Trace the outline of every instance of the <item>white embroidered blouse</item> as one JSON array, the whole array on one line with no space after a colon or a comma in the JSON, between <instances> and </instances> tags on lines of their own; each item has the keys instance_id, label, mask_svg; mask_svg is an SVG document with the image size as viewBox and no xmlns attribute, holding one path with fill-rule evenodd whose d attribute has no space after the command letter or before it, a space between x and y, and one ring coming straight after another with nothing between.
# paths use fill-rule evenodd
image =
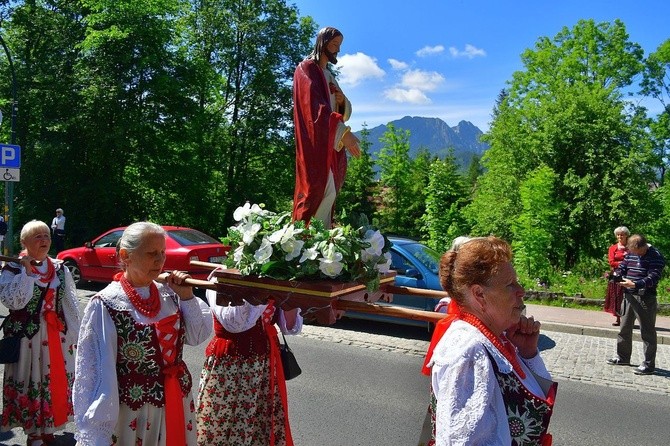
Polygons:
<instances>
[{"instance_id":1,"label":"white embroidered blouse","mask_svg":"<svg viewBox=\"0 0 670 446\"><path fill-rule=\"evenodd\" d=\"M489 354L494 358L501 373L508 373L513 370L512 365L503 355L477 328L466 322L458 320L453 322L436 347L431 360L432 370L431 382L433 391L437 399L436 424L436 446L459 445L510 445L512 440L510 434L507 413L500 387L496 378ZM525 379L519 378L528 390L535 395L545 399L545 394L533 373L548 380L551 378L539 353L530 359L519 358L526 375Z\"/></svg>"},{"instance_id":2,"label":"white embroidered blouse","mask_svg":"<svg viewBox=\"0 0 670 446\"><path fill-rule=\"evenodd\" d=\"M118 384L116 373L117 337L116 327L107 309L100 299L94 297L86 307L82 321L76 361L75 378L73 389L73 402L79 442L94 445L109 444L109 439L115 430L120 408ZM152 324L174 314L178 310L173 300L174 292L168 285L157 284L161 300L161 308L157 316L148 318L139 313L128 299L119 282L114 281L98 294L111 298L116 310L129 311L134 320L142 324ZM208 339L212 331L211 311L203 300L196 297L186 301L177 300L184 317L185 343L189 345L197 345ZM143 299L149 297L149 287L135 288Z\"/></svg>"},{"instance_id":3,"label":"white embroidered blouse","mask_svg":"<svg viewBox=\"0 0 670 446\"><path fill-rule=\"evenodd\" d=\"M207 290L207 299L210 305L213 314L226 330L232 333L240 333L251 329L262 315L268 305L253 305L245 301L243 305L235 306L221 306L216 304L216 292L212 290ZM302 310L298 309L295 325L290 329L287 328L283 310L279 314L278 325L280 329L284 334L295 335L301 333L303 322L303 318L300 313Z\"/></svg>"}]
</instances>

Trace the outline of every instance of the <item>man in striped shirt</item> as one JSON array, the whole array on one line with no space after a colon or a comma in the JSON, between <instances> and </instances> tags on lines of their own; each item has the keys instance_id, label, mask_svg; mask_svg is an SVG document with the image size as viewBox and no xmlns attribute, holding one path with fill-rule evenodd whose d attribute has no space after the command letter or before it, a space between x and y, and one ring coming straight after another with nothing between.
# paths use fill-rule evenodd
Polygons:
<instances>
[{"instance_id":1,"label":"man in striped shirt","mask_svg":"<svg viewBox=\"0 0 670 446\"><path fill-rule=\"evenodd\" d=\"M643 344L644 361L633 372L638 375L649 375L654 373L657 347L657 335L655 326L657 307L657 286L666 261L657 249L649 244L644 236L637 234L628 237L627 246L629 252L624 259L616 269L614 273L624 277L620 285L624 287L624 300L622 306L621 326L617 341L617 356L607 360L608 364L615 365L629 365L632 351L632 333L635 319L639 320L640 332Z\"/></svg>"}]
</instances>

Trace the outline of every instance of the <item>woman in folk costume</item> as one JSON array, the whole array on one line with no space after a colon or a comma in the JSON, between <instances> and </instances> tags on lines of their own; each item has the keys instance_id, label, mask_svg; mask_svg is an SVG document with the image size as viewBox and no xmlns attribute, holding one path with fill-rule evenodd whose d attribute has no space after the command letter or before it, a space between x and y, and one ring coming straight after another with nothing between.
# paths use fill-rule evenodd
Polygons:
<instances>
[{"instance_id":1,"label":"woman in folk costume","mask_svg":"<svg viewBox=\"0 0 670 446\"><path fill-rule=\"evenodd\" d=\"M540 323L523 315L525 290L518 282L512 263L512 252L508 243L495 237L471 239L442 255L440 265L440 282L455 304L451 307L448 326L434 348L427 364L430 369L435 419L434 440L428 443L440 446L460 444L552 445L552 436L547 432L555 400L556 388L539 354L538 345Z\"/></svg>"},{"instance_id":2,"label":"woman in folk costume","mask_svg":"<svg viewBox=\"0 0 670 446\"><path fill-rule=\"evenodd\" d=\"M286 334L297 334L301 331L303 319L298 308L286 311L277 307L272 299L266 304L254 305L246 301L240 306L217 306L215 291L207 290L207 296L214 318L214 337L206 349L206 360L202 371L198 397L197 425L198 429L198 444L202 446L293 446L288 414L286 385L279 353L278 333L275 324Z\"/></svg>"},{"instance_id":3,"label":"woman in folk costume","mask_svg":"<svg viewBox=\"0 0 670 446\"><path fill-rule=\"evenodd\" d=\"M206 340L211 332L211 317L206 303L194 297L192 288L182 285L188 274L172 270L164 285L154 281L161 272L165 261L165 232L159 225L141 221L127 227L117 245L118 258L123 269L107 287L93 297L85 309L76 364L76 374L73 392L78 445L87 446L117 445L130 446L179 446L196 444L195 409L191 391L192 378L182 357L184 344L197 345Z\"/></svg>"},{"instance_id":4,"label":"woman in folk costume","mask_svg":"<svg viewBox=\"0 0 670 446\"><path fill-rule=\"evenodd\" d=\"M7 431L15 427L23 427L28 439L28 445L48 444L54 441L53 433L63 429L68 421L72 421L72 385L74 378L75 358L79 328L79 317L75 284L69 271L60 261L49 258L48 254L51 244L50 229L44 222L33 220L22 227L20 238L25 254L19 263L6 263L0 276L0 300L10 311L4 326L4 336L21 336L19 359L17 363L4 364L2 431Z\"/></svg>"}]
</instances>

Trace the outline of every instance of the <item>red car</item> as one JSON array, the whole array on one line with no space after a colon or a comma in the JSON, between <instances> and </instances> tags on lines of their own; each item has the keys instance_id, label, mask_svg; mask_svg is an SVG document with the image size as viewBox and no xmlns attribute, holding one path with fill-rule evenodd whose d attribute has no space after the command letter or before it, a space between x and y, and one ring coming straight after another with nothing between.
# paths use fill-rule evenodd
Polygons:
<instances>
[{"instance_id":1,"label":"red car","mask_svg":"<svg viewBox=\"0 0 670 446\"><path fill-rule=\"evenodd\" d=\"M166 259L164 267L166 271L176 270L187 271L194 279L206 279L211 270L204 268L191 266L189 261L194 260L215 263L222 263L230 248L212 237L194 229L175 226L162 226L167 233L166 242ZM115 274L120 271L116 250L116 245L126 227L119 227L108 231L88 242L82 247L65 250L58 253L57 258L63 260L70 270L77 285L82 281L111 282Z\"/></svg>"}]
</instances>

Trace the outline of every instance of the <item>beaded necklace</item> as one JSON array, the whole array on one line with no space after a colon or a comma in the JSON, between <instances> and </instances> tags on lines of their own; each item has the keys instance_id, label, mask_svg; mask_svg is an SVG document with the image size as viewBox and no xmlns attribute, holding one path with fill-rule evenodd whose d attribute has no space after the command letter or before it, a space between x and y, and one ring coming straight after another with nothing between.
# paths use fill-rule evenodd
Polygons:
<instances>
[{"instance_id":1,"label":"beaded necklace","mask_svg":"<svg viewBox=\"0 0 670 446\"><path fill-rule=\"evenodd\" d=\"M525 379L526 375L522 368L514 347L504 336L501 338L496 335L477 317L469 313L461 313L460 319L470 324L479 330L503 355L510 363L517 374L521 379Z\"/></svg>"},{"instance_id":2,"label":"beaded necklace","mask_svg":"<svg viewBox=\"0 0 670 446\"><path fill-rule=\"evenodd\" d=\"M35 266L31 266L31 270L33 274L39 275L39 280L43 283L50 283L53 278L54 278L55 274L55 268L53 264L48 257L43 261L47 263L47 270L45 273L41 273Z\"/></svg>"},{"instance_id":3,"label":"beaded necklace","mask_svg":"<svg viewBox=\"0 0 670 446\"><path fill-rule=\"evenodd\" d=\"M159 293L157 287L153 281L149 284L149 298L144 300L130 283L123 273L119 273L113 279L118 280L122 288L135 308L143 315L149 318L155 317L158 313L160 309L160 302Z\"/></svg>"}]
</instances>

